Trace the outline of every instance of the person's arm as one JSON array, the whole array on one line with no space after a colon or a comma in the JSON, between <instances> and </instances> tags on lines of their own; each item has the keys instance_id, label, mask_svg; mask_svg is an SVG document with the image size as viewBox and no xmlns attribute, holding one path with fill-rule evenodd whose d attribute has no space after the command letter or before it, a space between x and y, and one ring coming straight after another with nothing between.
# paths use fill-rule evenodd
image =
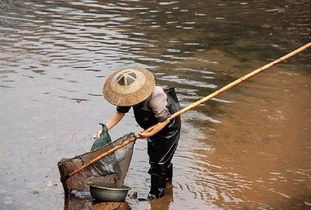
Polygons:
<instances>
[{"instance_id":1,"label":"person's arm","mask_svg":"<svg viewBox=\"0 0 311 210\"><path fill-rule=\"evenodd\" d=\"M148 138L153 136L164 128L170 121L169 119L164 120L166 121L159 122L154 126L153 126L150 128L145 130L138 133L137 136L139 138Z\"/></svg>"},{"instance_id":2,"label":"person's arm","mask_svg":"<svg viewBox=\"0 0 311 210\"><path fill-rule=\"evenodd\" d=\"M149 100L149 105L156 118L159 122L154 126L152 126L152 129L147 129L137 134L138 138L147 138L151 137L160 131L170 122L168 119L171 115L167 107L167 96L161 87L156 87Z\"/></svg>"},{"instance_id":3,"label":"person's arm","mask_svg":"<svg viewBox=\"0 0 311 210\"><path fill-rule=\"evenodd\" d=\"M126 113L116 112L109 121L105 124L108 129L109 130L115 126L117 124L118 124L119 121L124 117Z\"/></svg>"},{"instance_id":4,"label":"person's arm","mask_svg":"<svg viewBox=\"0 0 311 210\"><path fill-rule=\"evenodd\" d=\"M120 120L124 117L126 113L118 112L118 111L114 113L114 114L109 121L105 124L108 130L112 128L117 124L119 124L117 123L121 121ZM100 130L96 132L93 136L93 138L99 138L99 137L102 132L102 130Z\"/></svg>"}]
</instances>

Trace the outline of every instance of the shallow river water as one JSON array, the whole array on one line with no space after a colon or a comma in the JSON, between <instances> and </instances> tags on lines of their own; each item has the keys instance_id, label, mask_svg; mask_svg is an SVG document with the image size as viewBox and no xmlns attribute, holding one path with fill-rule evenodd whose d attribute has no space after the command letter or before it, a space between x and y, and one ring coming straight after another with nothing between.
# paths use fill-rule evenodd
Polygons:
<instances>
[{"instance_id":1,"label":"shallow river water","mask_svg":"<svg viewBox=\"0 0 311 210\"><path fill-rule=\"evenodd\" d=\"M0 0L0 159L0 210L33 209L99 209L98 205L87 199L64 200L64 194L59 178L57 163L63 157L69 158L89 150L93 142L90 135L99 128L98 122L105 122L116 109L102 98L101 87L108 75L117 69L129 66L140 66L149 68L155 73L159 86L175 86L182 108L218 89L245 74L289 52L310 41L311 15L309 0L285 1L252 0L243 1L209 0L204 1L108 0ZM311 76L310 49L232 89L182 116L183 127L179 145L174 160L174 179L164 198L149 202L127 197L124 209L311 209ZM125 182L132 188L128 195L138 192L138 197L146 197L149 189L148 160L145 140L138 140L135 145L134 156ZM112 139L132 131L140 131L131 112L120 124L111 130Z\"/></svg>"}]
</instances>

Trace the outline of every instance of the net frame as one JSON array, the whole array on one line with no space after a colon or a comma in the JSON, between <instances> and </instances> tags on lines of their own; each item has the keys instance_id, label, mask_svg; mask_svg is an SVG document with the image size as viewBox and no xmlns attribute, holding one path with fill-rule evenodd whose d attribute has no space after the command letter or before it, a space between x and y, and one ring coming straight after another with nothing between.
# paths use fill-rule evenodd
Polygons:
<instances>
[{"instance_id":1,"label":"net frame","mask_svg":"<svg viewBox=\"0 0 311 210\"><path fill-rule=\"evenodd\" d=\"M91 184L109 187L122 187L124 184L124 180L129 169L130 163L132 158L134 145L135 141L130 143L122 148L118 150L106 157L93 164L104 164L106 160L110 160L116 159L117 168L120 170L114 171L117 173L111 173L111 171L107 173L101 173L96 170L91 166L85 169L74 175L69 177L69 174L73 171L79 168L83 165L99 155L106 152L110 150L116 146L121 144L129 138L133 138L135 134L131 132L118 139L95 150L78 155L72 158L63 158L58 162L58 166L61 178L60 178L66 195L71 193L70 192L74 190L81 191L89 191L89 186Z\"/></svg>"}]
</instances>

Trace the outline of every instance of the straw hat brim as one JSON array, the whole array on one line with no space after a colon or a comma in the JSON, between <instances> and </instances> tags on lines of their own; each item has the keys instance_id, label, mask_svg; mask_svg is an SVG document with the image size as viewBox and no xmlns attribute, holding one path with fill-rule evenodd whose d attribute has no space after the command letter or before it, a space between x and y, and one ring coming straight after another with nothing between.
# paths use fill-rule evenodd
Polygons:
<instances>
[{"instance_id":1,"label":"straw hat brim","mask_svg":"<svg viewBox=\"0 0 311 210\"><path fill-rule=\"evenodd\" d=\"M130 67L128 68L120 69L109 76L104 84L103 89L103 94L106 100L112 104L118 106L130 106L135 105L143 101L149 97L152 93L155 87L155 80L153 74L148 70L144 68L138 67ZM124 77L124 74L126 78L128 74L131 79L131 84L120 84L120 77ZM134 75L134 79L130 76Z\"/></svg>"}]
</instances>

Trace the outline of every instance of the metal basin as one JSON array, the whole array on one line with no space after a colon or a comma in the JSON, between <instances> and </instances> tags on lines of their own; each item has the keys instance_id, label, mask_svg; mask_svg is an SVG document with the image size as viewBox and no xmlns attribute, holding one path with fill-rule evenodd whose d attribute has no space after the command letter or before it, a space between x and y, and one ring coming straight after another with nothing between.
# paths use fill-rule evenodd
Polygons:
<instances>
[{"instance_id":1,"label":"metal basin","mask_svg":"<svg viewBox=\"0 0 311 210\"><path fill-rule=\"evenodd\" d=\"M113 202L120 202L124 201L128 193L128 191L132 188L125 186L124 186L121 188L113 188L100 186L94 185L90 185L90 191L92 198L93 198L98 201Z\"/></svg>"}]
</instances>

